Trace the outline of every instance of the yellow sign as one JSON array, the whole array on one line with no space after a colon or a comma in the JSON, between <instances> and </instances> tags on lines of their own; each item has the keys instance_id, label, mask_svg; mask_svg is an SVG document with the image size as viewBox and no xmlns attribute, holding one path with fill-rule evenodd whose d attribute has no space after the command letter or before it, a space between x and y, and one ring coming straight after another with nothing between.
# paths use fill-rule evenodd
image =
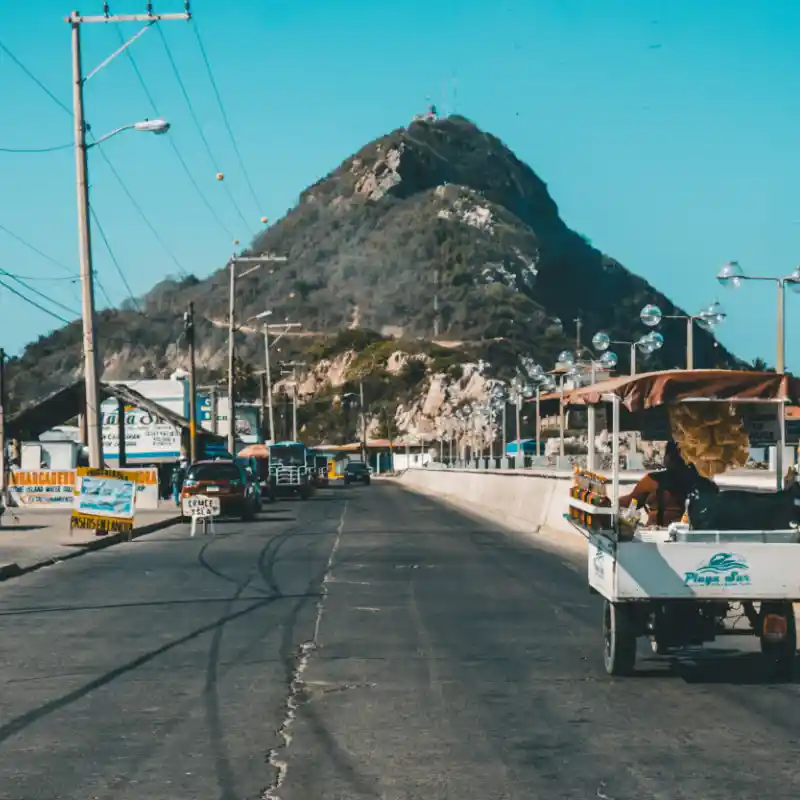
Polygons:
<instances>
[{"instance_id":1,"label":"yellow sign","mask_svg":"<svg viewBox=\"0 0 800 800\"><path fill-rule=\"evenodd\" d=\"M103 517L85 514L73 511L71 518L70 528L87 529L109 532L118 532L127 533L133 531L133 520L108 517Z\"/></svg>"}]
</instances>

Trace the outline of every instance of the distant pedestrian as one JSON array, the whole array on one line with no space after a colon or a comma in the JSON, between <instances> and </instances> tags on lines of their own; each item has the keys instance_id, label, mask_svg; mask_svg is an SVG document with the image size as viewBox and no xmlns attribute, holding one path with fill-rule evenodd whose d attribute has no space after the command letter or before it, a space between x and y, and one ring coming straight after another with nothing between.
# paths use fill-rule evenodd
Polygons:
<instances>
[{"instance_id":1,"label":"distant pedestrian","mask_svg":"<svg viewBox=\"0 0 800 800\"><path fill-rule=\"evenodd\" d=\"M181 492L187 470L187 462L183 458L174 469L171 477L172 495L176 506L180 506L181 500Z\"/></svg>"}]
</instances>

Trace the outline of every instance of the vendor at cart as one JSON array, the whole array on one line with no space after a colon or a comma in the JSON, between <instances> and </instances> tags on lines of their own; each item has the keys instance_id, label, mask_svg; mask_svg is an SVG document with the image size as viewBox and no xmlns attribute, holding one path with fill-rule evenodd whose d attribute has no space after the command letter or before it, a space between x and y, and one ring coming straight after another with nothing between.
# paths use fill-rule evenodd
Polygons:
<instances>
[{"instance_id":1,"label":"vendor at cart","mask_svg":"<svg viewBox=\"0 0 800 800\"><path fill-rule=\"evenodd\" d=\"M647 474L637 483L632 492L619 498L619 506L627 508L635 500L639 508L646 508L648 515L648 526L666 527L675 522L679 522L685 513L687 497L692 490L704 484L712 491L717 491L716 484L698 474L695 468L684 461L678 445L673 439L667 442L664 458L664 469Z\"/></svg>"}]
</instances>

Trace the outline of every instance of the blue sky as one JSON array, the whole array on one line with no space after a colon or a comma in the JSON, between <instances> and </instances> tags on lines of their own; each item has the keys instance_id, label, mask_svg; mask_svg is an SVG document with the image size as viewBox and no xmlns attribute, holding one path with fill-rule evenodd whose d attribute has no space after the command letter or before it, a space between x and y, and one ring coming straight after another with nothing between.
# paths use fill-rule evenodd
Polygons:
<instances>
[{"instance_id":1,"label":"blue sky","mask_svg":"<svg viewBox=\"0 0 800 800\"><path fill-rule=\"evenodd\" d=\"M164 24L163 31L213 154L210 159L187 108L158 31L151 29L130 48L162 115L174 125L169 135L225 227L218 224L193 188L167 138L126 132L101 146L166 246L160 244L96 150L89 155L93 205L134 295L181 267L202 276L222 266L236 236L244 244L265 215L274 221L296 202L299 192L369 140L405 123L431 99L499 136L546 181L567 223L692 312L719 298L730 314L719 338L742 357L775 359L774 286L751 283L736 292L721 289L713 278L720 263L734 258L754 274L787 275L800 260L800 169L796 139L800 124L799 4L787 0L766 4L751 0L505 0L490 4L473 0L408 0L404 4L309 0L194 0L192 6L232 128L257 198L252 197L225 128L191 26L180 22ZM69 308L78 309L76 220L73 153L68 149L44 154L1 153L0 224L64 265L53 264L0 230L0 266ZM0 39L66 106L71 103L69 8L63 1L39 0L5 16ZM71 142L71 118L0 51L5 113L0 148L46 148ZM155 114L124 54L90 80L86 91L87 116L95 135ZM60 323L0 288L0 345L12 353ZM83 31L86 73L120 45L112 26L91 25ZM120 303L128 293L99 236L95 234L96 269L109 298ZM800 297L787 297L787 366L800 371ZM143 11L144 0L112 1L111 12ZM181 10L183 0L155 0L156 11ZM100 0L83 0L82 14L100 13ZM227 189L251 230L246 230Z\"/></svg>"}]
</instances>

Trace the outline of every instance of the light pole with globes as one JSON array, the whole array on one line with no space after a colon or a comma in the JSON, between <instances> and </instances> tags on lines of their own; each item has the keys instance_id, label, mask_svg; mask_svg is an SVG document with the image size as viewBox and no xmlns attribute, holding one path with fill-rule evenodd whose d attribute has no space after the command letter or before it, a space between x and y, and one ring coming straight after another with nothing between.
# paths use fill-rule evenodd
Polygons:
<instances>
[{"instance_id":1,"label":"light pole with globes","mask_svg":"<svg viewBox=\"0 0 800 800\"><path fill-rule=\"evenodd\" d=\"M640 337L637 341L633 342L612 340L608 334L600 330L593 336L592 341L593 346L599 351L603 352L607 351L611 344L619 344L629 346L631 354L630 361L630 375L636 375L636 356L637 350L645 354L650 354L662 348L664 343L664 338L660 333L653 331Z\"/></svg>"},{"instance_id":2,"label":"light pole with globes","mask_svg":"<svg viewBox=\"0 0 800 800\"><path fill-rule=\"evenodd\" d=\"M785 288L788 283L795 293L800 293L800 267L795 267L790 275L783 277L773 277L746 275L738 261L728 261L719 271L716 277L722 286L735 289L740 287L743 281L767 281L777 283L777 337L776 360L776 372L780 374L785 373Z\"/></svg>"},{"instance_id":3,"label":"light pole with globes","mask_svg":"<svg viewBox=\"0 0 800 800\"><path fill-rule=\"evenodd\" d=\"M595 405L589 405L587 409L587 469L594 470L595 466L596 410ZM616 353L607 349L610 339L604 348L598 347L602 352L602 356L597 361L592 355L590 363L590 376L592 385L596 380L596 370L598 366L609 372L616 367L618 360ZM575 359L574 355L569 351L563 351L559 356L559 362L569 367L568 371L563 377L574 376L578 374L578 367L587 365L585 361ZM562 383L561 414L560 418L561 428L561 456L564 456L564 421L563 394L563 380ZM605 339L600 339L601 343L605 343ZM595 335L593 342L599 336Z\"/></svg>"},{"instance_id":4,"label":"light pole with globes","mask_svg":"<svg viewBox=\"0 0 800 800\"><path fill-rule=\"evenodd\" d=\"M646 305L640 313L640 319L647 326L652 328L656 326L664 319L681 319L686 320L687 327L686 350L686 370L694 370L694 348L693 337L695 320L704 330L711 330L726 319L726 314L719 302L715 301L702 311L694 315L681 314L669 315L664 315L659 307L653 304Z\"/></svg>"}]
</instances>

